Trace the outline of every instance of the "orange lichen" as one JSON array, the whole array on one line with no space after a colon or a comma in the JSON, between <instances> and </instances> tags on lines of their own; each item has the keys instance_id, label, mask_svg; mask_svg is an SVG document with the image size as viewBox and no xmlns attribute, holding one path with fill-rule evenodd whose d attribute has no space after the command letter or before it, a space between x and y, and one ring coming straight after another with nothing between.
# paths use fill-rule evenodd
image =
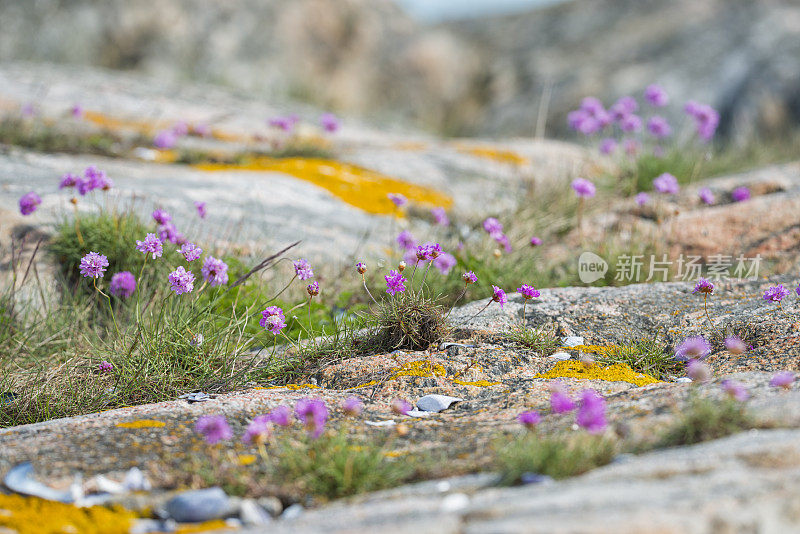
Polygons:
<instances>
[{"instance_id":1,"label":"orange lichen","mask_svg":"<svg viewBox=\"0 0 800 534\"><path fill-rule=\"evenodd\" d=\"M164 427L165 423L161 421L155 420L144 419L142 420L138 420L126 422L117 423L115 426L122 428L138 429L143 428L155 428Z\"/></svg>"},{"instance_id":2,"label":"orange lichen","mask_svg":"<svg viewBox=\"0 0 800 534\"><path fill-rule=\"evenodd\" d=\"M387 197L388 193L401 193L414 203L431 206L451 207L453 202L451 197L433 189L399 180L368 169L332 160L309 158L282 158L256 157L243 164L225 164L207 163L195 165L195 168L210 172L234 171L253 172L280 172L311 183L326 190L341 200L368 213L401 216L403 215Z\"/></svg>"},{"instance_id":3,"label":"orange lichen","mask_svg":"<svg viewBox=\"0 0 800 534\"><path fill-rule=\"evenodd\" d=\"M70 533L93 534L127 534L136 515L120 507L107 508L102 506L80 508L72 505L30 497L0 494L0 532L13 532L19 534L63 534Z\"/></svg>"},{"instance_id":4,"label":"orange lichen","mask_svg":"<svg viewBox=\"0 0 800 534\"><path fill-rule=\"evenodd\" d=\"M462 146L455 148L460 152L491 160L520 166L529 165L531 160L514 152L509 150L505 150L487 146Z\"/></svg>"},{"instance_id":5,"label":"orange lichen","mask_svg":"<svg viewBox=\"0 0 800 534\"><path fill-rule=\"evenodd\" d=\"M558 362L549 372L538 374L533 378L545 378L549 379L560 378L570 378L611 381L622 381L641 386L659 382L656 378L646 374L636 372L628 366L623 364L616 364L608 366L594 365L588 366L581 362L569 360Z\"/></svg>"}]
</instances>

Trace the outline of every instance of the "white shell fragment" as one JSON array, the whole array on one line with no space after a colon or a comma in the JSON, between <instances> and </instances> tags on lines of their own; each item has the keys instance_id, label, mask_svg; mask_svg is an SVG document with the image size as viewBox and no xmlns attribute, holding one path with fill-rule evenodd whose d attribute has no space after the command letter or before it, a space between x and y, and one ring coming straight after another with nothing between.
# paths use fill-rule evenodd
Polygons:
<instances>
[{"instance_id":1,"label":"white shell fragment","mask_svg":"<svg viewBox=\"0 0 800 534\"><path fill-rule=\"evenodd\" d=\"M49 487L33 479L33 465L29 462L25 462L14 467L7 473L3 481L4 485L9 489L20 494L38 497L47 500L69 503L76 501L72 491L60 491Z\"/></svg>"},{"instance_id":2,"label":"white shell fragment","mask_svg":"<svg viewBox=\"0 0 800 534\"><path fill-rule=\"evenodd\" d=\"M427 412L440 412L448 408L454 403L463 401L464 399L444 395L434 394L430 394L419 399L416 404L418 409Z\"/></svg>"},{"instance_id":3,"label":"white shell fragment","mask_svg":"<svg viewBox=\"0 0 800 534\"><path fill-rule=\"evenodd\" d=\"M579 336L568 336L563 339L563 345L567 347L573 347L581 345L584 345L584 338Z\"/></svg>"}]
</instances>

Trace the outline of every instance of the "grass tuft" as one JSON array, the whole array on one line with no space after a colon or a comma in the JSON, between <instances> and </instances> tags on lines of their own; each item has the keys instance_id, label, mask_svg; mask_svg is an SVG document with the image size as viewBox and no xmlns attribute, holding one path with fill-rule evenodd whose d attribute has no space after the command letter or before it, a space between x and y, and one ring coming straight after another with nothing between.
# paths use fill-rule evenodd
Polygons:
<instances>
[{"instance_id":1,"label":"grass tuft","mask_svg":"<svg viewBox=\"0 0 800 534\"><path fill-rule=\"evenodd\" d=\"M442 341L448 333L448 326L445 320L445 311L442 305L435 300L425 296L422 291L416 293L408 291L377 303L374 312L374 318L376 329L374 335L364 343L370 344L374 350L385 352L401 349L412 350L423 350Z\"/></svg>"},{"instance_id":2,"label":"grass tuft","mask_svg":"<svg viewBox=\"0 0 800 534\"><path fill-rule=\"evenodd\" d=\"M754 427L756 423L747 413L744 403L728 398L721 401L715 401L695 397L690 402L688 408L683 411L677 421L662 434L658 447L666 447L688 445L720 438Z\"/></svg>"},{"instance_id":3,"label":"grass tuft","mask_svg":"<svg viewBox=\"0 0 800 534\"><path fill-rule=\"evenodd\" d=\"M503 333L503 337L508 341L522 347L534 350L545 356L552 354L560 346L560 342L553 328L544 326L529 328L523 325L519 324L514 326L509 330Z\"/></svg>"},{"instance_id":4,"label":"grass tuft","mask_svg":"<svg viewBox=\"0 0 800 534\"><path fill-rule=\"evenodd\" d=\"M660 341L657 337L647 338L633 339L621 346L615 347L605 353L596 356L596 362L606 365L610 365L622 363L639 372L647 374L662 381L669 375L678 374L683 368L683 363L675 360L674 356L665 344Z\"/></svg>"}]
</instances>

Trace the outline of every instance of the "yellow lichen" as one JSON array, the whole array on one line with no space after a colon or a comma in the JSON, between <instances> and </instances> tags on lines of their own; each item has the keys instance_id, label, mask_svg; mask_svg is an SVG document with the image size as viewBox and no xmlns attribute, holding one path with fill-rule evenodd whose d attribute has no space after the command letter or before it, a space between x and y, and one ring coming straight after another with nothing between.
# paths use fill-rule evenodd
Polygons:
<instances>
[{"instance_id":1,"label":"yellow lichen","mask_svg":"<svg viewBox=\"0 0 800 534\"><path fill-rule=\"evenodd\" d=\"M219 530L233 530L234 528L223 520L219 519L201 523L189 524L179 526L175 532L178 534L189 534L209 532L215 532Z\"/></svg>"},{"instance_id":2,"label":"yellow lichen","mask_svg":"<svg viewBox=\"0 0 800 534\"><path fill-rule=\"evenodd\" d=\"M531 160L512 151L500 149L488 146L457 146L457 150L460 152L491 160L520 166L529 165Z\"/></svg>"},{"instance_id":3,"label":"yellow lichen","mask_svg":"<svg viewBox=\"0 0 800 534\"><path fill-rule=\"evenodd\" d=\"M646 374L636 372L628 366L623 364L616 364L604 367L600 365L587 366L581 362L568 360L559 362L548 372L536 375L535 378L545 378L549 379L560 378L572 378L611 381L622 381L641 386L659 382L656 378Z\"/></svg>"},{"instance_id":4,"label":"yellow lichen","mask_svg":"<svg viewBox=\"0 0 800 534\"><path fill-rule=\"evenodd\" d=\"M311 183L326 190L341 200L368 213L401 216L402 214L386 196L390 193L401 193L413 202L429 206L452 207L452 198L434 189L406 182L357 166L330 160L310 158L288 158L280 159L265 157L256 157L243 164L218 164L206 163L193 166L198 169L210 172L230 171L269 172L280 172Z\"/></svg>"},{"instance_id":5,"label":"yellow lichen","mask_svg":"<svg viewBox=\"0 0 800 534\"><path fill-rule=\"evenodd\" d=\"M114 426L121 428L129 428L133 429L146 428L153 428L164 427L165 423L161 421L155 420L144 419L142 420L138 420L118 423Z\"/></svg>"},{"instance_id":6,"label":"yellow lichen","mask_svg":"<svg viewBox=\"0 0 800 534\"><path fill-rule=\"evenodd\" d=\"M92 534L125 534L129 531L134 514L119 507L108 508L100 506L81 508L72 505L30 497L0 494L0 532L14 532L18 534L62 534L69 533Z\"/></svg>"},{"instance_id":7,"label":"yellow lichen","mask_svg":"<svg viewBox=\"0 0 800 534\"><path fill-rule=\"evenodd\" d=\"M441 364L432 364L431 362L424 360L418 360L416 361L409 362L395 369L393 374L390 378L390 381L402 376L431 377L444 377L446 374L446 370Z\"/></svg>"},{"instance_id":8,"label":"yellow lichen","mask_svg":"<svg viewBox=\"0 0 800 534\"><path fill-rule=\"evenodd\" d=\"M479 387L488 387L501 384L501 382L493 382L485 380L469 381L465 381L458 379L452 379L452 382L456 384L461 385Z\"/></svg>"},{"instance_id":9,"label":"yellow lichen","mask_svg":"<svg viewBox=\"0 0 800 534\"><path fill-rule=\"evenodd\" d=\"M253 464L257 459L256 455L248 454L242 454L237 457L237 461L239 465L245 466Z\"/></svg>"},{"instance_id":10,"label":"yellow lichen","mask_svg":"<svg viewBox=\"0 0 800 534\"><path fill-rule=\"evenodd\" d=\"M287 385L276 386L272 386L264 387L258 386L251 389L258 390L265 390L284 389L288 389L294 391L305 389L319 389L319 385L309 384L285 384Z\"/></svg>"},{"instance_id":11,"label":"yellow lichen","mask_svg":"<svg viewBox=\"0 0 800 534\"><path fill-rule=\"evenodd\" d=\"M619 349L619 347L613 346L584 345L578 345L570 347L561 347L561 350L577 350L583 352L595 354L600 354L604 355Z\"/></svg>"}]
</instances>

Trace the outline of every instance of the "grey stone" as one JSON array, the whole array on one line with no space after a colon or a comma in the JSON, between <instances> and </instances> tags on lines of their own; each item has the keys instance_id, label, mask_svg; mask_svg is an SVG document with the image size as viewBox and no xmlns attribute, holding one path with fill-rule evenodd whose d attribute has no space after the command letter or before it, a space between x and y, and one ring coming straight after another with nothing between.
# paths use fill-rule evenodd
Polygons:
<instances>
[{"instance_id":1,"label":"grey stone","mask_svg":"<svg viewBox=\"0 0 800 534\"><path fill-rule=\"evenodd\" d=\"M254 500L250 499L245 499L240 503L239 510L239 517L244 525L263 525L272 522L272 516Z\"/></svg>"},{"instance_id":2,"label":"grey stone","mask_svg":"<svg viewBox=\"0 0 800 534\"><path fill-rule=\"evenodd\" d=\"M427 412L440 412L448 408L453 404L465 400L460 398L436 394L429 394L419 399L416 404L418 409Z\"/></svg>"},{"instance_id":3,"label":"grey stone","mask_svg":"<svg viewBox=\"0 0 800 534\"><path fill-rule=\"evenodd\" d=\"M296 519L302 516L306 512L303 506L297 503L295 503L286 508L282 513L281 518L285 520L291 520Z\"/></svg>"},{"instance_id":4,"label":"grey stone","mask_svg":"<svg viewBox=\"0 0 800 534\"><path fill-rule=\"evenodd\" d=\"M179 522L199 522L222 518L231 512L231 500L219 486L205 489L186 491L170 499L165 505L165 510L169 517Z\"/></svg>"},{"instance_id":5,"label":"grey stone","mask_svg":"<svg viewBox=\"0 0 800 534\"><path fill-rule=\"evenodd\" d=\"M569 347L574 347L580 345L584 345L584 338L579 336L569 336L564 338L562 342L564 346Z\"/></svg>"},{"instance_id":6,"label":"grey stone","mask_svg":"<svg viewBox=\"0 0 800 534\"><path fill-rule=\"evenodd\" d=\"M264 509L268 512L274 517L279 516L283 510L283 505L281 501L277 497L270 496L258 498L256 502Z\"/></svg>"},{"instance_id":7,"label":"grey stone","mask_svg":"<svg viewBox=\"0 0 800 534\"><path fill-rule=\"evenodd\" d=\"M569 353L565 352L557 352L547 357L550 359L562 361L568 360L572 357Z\"/></svg>"}]
</instances>

